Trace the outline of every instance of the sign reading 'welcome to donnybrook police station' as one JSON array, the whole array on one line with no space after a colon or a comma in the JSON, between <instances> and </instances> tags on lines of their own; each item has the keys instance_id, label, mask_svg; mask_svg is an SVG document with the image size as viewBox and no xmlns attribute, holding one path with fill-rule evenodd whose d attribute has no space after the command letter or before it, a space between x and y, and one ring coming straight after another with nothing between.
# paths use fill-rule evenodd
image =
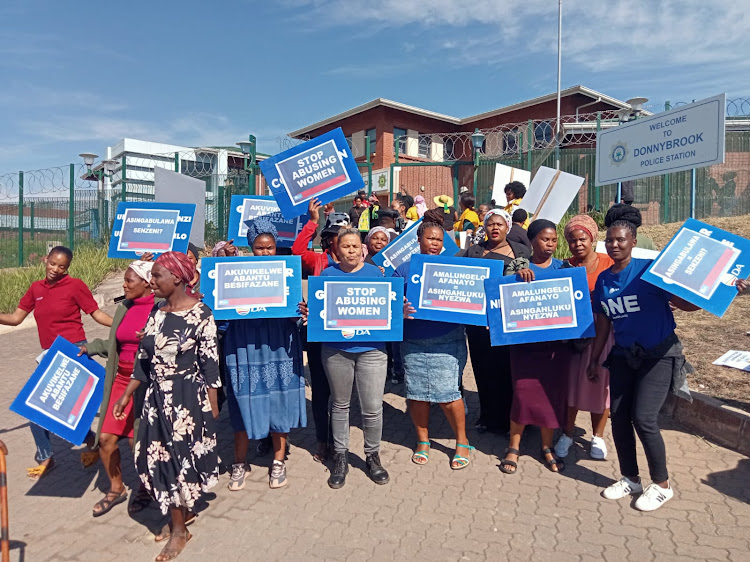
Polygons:
<instances>
[{"instance_id":1,"label":"sign reading 'welcome to donnybrook police station'","mask_svg":"<svg viewBox=\"0 0 750 562\"><path fill-rule=\"evenodd\" d=\"M260 162L259 166L283 215L287 220L303 214L307 209L309 200L317 198L324 204L335 200L364 187L364 182L341 128L337 128L316 138Z\"/></svg>"},{"instance_id":2,"label":"sign reading 'welcome to donnybrook police station'","mask_svg":"<svg viewBox=\"0 0 750 562\"><path fill-rule=\"evenodd\" d=\"M602 185L723 163L725 158L725 93L717 96L703 100L646 118L601 131L597 135L596 160L596 185Z\"/></svg>"}]
</instances>

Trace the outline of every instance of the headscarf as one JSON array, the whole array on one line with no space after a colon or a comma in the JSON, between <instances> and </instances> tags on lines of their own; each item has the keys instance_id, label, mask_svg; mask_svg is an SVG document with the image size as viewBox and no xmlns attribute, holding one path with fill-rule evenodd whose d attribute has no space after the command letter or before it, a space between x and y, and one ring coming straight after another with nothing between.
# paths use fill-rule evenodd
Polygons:
<instances>
[{"instance_id":1,"label":"headscarf","mask_svg":"<svg viewBox=\"0 0 750 562\"><path fill-rule=\"evenodd\" d=\"M213 248L211 254L214 258L215 257L219 256L219 252L223 249L228 245L228 241L219 241ZM235 248L235 253L232 255L235 256L239 255L239 251Z\"/></svg>"},{"instance_id":2,"label":"headscarf","mask_svg":"<svg viewBox=\"0 0 750 562\"><path fill-rule=\"evenodd\" d=\"M193 279L196 271L195 267L186 255L180 252L170 251L160 255L154 263L158 264L166 269L181 281L186 284L190 283Z\"/></svg>"},{"instance_id":3,"label":"headscarf","mask_svg":"<svg viewBox=\"0 0 750 562\"><path fill-rule=\"evenodd\" d=\"M365 246L369 245L369 242L371 238L375 233L380 232L385 233L386 235L389 239L390 241L390 238L388 230L384 227L380 226L376 226L369 231L365 238Z\"/></svg>"},{"instance_id":4,"label":"headscarf","mask_svg":"<svg viewBox=\"0 0 750 562\"><path fill-rule=\"evenodd\" d=\"M154 262L148 262L140 260L135 260L129 265L129 269L132 269L136 275L148 283L151 278L151 270Z\"/></svg>"},{"instance_id":5,"label":"headscarf","mask_svg":"<svg viewBox=\"0 0 750 562\"><path fill-rule=\"evenodd\" d=\"M194 254L194 255L197 261L198 260L200 256L200 249L196 245L191 242L189 242L188 247L188 251Z\"/></svg>"},{"instance_id":6,"label":"headscarf","mask_svg":"<svg viewBox=\"0 0 750 562\"><path fill-rule=\"evenodd\" d=\"M572 232L576 230L583 230L590 238L595 243L597 239L598 227L594 219L590 216L586 214L580 214L571 218L566 224L564 228L564 237L567 239Z\"/></svg>"},{"instance_id":7,"label":"headscarf","mask_svg":"<svg viewBox=\"0 0 750 562\"><path fill-rule=\"evenodd\" d=\"M428 209L424 197L421 195L417 195L415 198L415 206L417 210L418 217L421 218Z\"/></svg>"},{"instance_id":8,"label":"headscarf","mask_svg":"<svg viewBox=\"0 0 750 562\"><path fill-rule=\"evenodd\" d=\"M537 219L530 223L527 231L528 237L531 242L543 230L549 228L556 230L556 225L551 221L544 219Z\"/></svg>"},{"instance_id":9,"label":"headscarf","mask_svg":"<svg viewBox=\"0 0 750 562\"><path fill-rule=\"evenodd\" d=\"M247 233L248 244L252 247L255 239L260 235L271 235L276 243L278 237L278 233L276 227L268 217L260 216L251 221L244 221L248 228Z\"/></svg>"},{"instance_id":10,"label":"headscarf","mask_svg":"<svg viewBox=\"0 0 750 562\"><path fill-rule=\"evenodd\" d=\"M484 227L486 229L489 218L495 215L501 216L506 223L509 231L512 226L512 221L510 216L507 212L502 209L490 209L485 215L483 222Z\"/></svg>"}]
</instances>

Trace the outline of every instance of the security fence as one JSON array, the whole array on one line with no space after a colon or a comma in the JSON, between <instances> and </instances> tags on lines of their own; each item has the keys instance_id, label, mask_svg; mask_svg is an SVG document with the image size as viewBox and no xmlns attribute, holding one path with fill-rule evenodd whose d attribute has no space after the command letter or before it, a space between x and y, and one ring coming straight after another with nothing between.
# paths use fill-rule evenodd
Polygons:
<instances>
[{"instance_id":1,"label":"security fence","mask_svg":"<svg viewBox=\"0 0 750 562\"><path fill-rule=\"evenodd\" d=\"M105 169L101 164L92 168L82 164L0 175L0 268L21 266L37 262L52 244L62 244L75 248L84 244L107 245L114 212L119 202L154 200L154 170L159 166L206 182L205 238L207 247L226 236L231 197L235 194L266 194L270 193L256 161L230 146L158 155L128 154ZM536 120L484 129L482 146L475 151L470 132L421 135L417 138L397 137L394 141L395 163L374 182L371 160L358 163L368 191L375 191L384 205L397 193L422 194L430 207L438 194L457 198L461 186L467 186L481 203L490 201L496 164L504 164L534 172L541 166L555 167L558 157L561 170L583 177L585 181L568 212L605 211L617 198L618 185L595 185L595 142L597 130L618 125L618 116L612 112L563 116L560 123L561 141L558 145L555 119ZM727 104L726 163L696 170L694 209L691 204L691 171L636 180L635 203L641 210L646 224L683 221L693 213L697 219L750 214L750 101L730 99ZM353 203L351 194L335 202L336 210L347 212ZM279 148L289 148L303 139L282 139Z\"/></svg>"}]
</instances>

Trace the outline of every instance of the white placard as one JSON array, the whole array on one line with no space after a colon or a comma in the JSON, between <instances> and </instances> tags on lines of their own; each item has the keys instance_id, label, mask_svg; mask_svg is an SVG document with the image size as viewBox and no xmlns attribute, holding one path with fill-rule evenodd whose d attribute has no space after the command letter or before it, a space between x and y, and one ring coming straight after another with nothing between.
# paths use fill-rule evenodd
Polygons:
<instances>
[{"instance_id":1,"label":"white placard","mask_svg":"<svg viewBox=\"0 0 750 562\"><path fill-rule=\"evenodd\" d=\"M650 259L652 260L657 258L659 254L659 251L641 248L636 246L632 250L632 257L639 259ZM607 253L604 241L598 241L595 250L598 253L607 255Z\"/></svg>"},{"instance_id":2,"label":"white placard","mask_svg":"<svg viewBox=\"0 0 750 562\"><path fill-rule=\"evenodd\" d=\"M725 93L713 97L615 127L600 131L597 135L596 156L596 185L603 185L723 163L725 159Z\"/></svg>"},{"instance_id":3,"label":"white placard","mask_svg":"<svg viewBox=\"0 0 750 562\"><path fill-rule=\"evenodd\" d=\"M205 216L206 186L205 181L159 167L154 169L154 198L155 202L174 203L194 203L196 208L192 223L189 241L200 248L204 247L205 243L204 238ZM220 234L224 236L225 232Z\"/></svg>"},{"instance_id":4,"label":"white placard","mask_svg":"<svg viewBox=\"0 0 750 562\"><path fill-rule=\"evenodd\" d=\"M719 358L712 363L715 365L726 366L746 371L750 371L750 352L748 351L729 350Z\"/></svg>"},{"instance_id":5,"label":"white placard","mask_svg":"<svg viewBox=\"0 0 750 562\"><path fill-rule=\"evenodd\" d=\"M508 204L505 194L505 186L512 181L520 181L525 187L529 187L531 179L531 173L526 170L516 168L501 164L496 164L495 172L494 176L492 198L497 206L504 207Z\"/></svg>"},{"instance_id":6,"label":"white placard","mask_svg":"<svg viewBox=\"0 0 750 562\"><path fill-rule=\"evenodd\" d=\"M519 206L533 216L533 220L541 218L549 220L557 224L564 215L585 181L582 177L545 167L540 167L530 184L526 194Z\"/></svg>"}]
</instances>

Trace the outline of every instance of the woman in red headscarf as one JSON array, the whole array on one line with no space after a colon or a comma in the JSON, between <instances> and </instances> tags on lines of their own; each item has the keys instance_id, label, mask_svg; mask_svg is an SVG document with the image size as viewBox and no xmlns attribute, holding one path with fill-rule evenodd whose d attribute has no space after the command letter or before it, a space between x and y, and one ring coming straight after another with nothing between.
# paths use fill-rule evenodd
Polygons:
<instances>
[{"instance_id":1,"label":"woman in red headscarf","mask_svg":"<svg viewBox=\"0 0 750 562\"><path fill-rule=\"evenodd\" d=\"M143 484L159 505L163 514L171 513L171 537L156 561L171 560L181 552L191 537L186 528L188 514L203 491L207 491L218 483L219 465L215 421L218 416L217 390L221 385L219 373L216 326L209 308L185 292L186 285L194 278L195 268L186 255L178 252L166 252L157 259L152 268L150 284L155 296L166 300L149 315L133 370L132 379L112 410L116 420L126 419L125 413L134 391L144 382L147 386L134 452L136 470Z\"/></svg>"},{"instance_id":2,"label":"woman in red headscarf","mask_svg":"<svg viewBox=\"0 0 750 562\"><path fill-rule=\"evenodd\" d=\"M607 450L603 435L609 415L610 400L609 391L609 370L600 366L597 379L590 379L587 375L587 369L591 359L592 347L590 339L573 343L577 346L570 362L568 393L568 414L567 423L562 434L555 447L555 452L558 457L565 458L573 442L576 418L579 411L591 412L592 432L590 455L593 459L602 460L606 458ZM585 267L588 281L589 291L593 291L599 274L609 268L614 262L608 255L595 252L598 235L598 227L592 216L581 214L570 219L564 228L564 235L573 256L567 260L567 265L575 267ZM607 357L614 342L611 330L599 364Z\"/></svg>"}]
</instances>

